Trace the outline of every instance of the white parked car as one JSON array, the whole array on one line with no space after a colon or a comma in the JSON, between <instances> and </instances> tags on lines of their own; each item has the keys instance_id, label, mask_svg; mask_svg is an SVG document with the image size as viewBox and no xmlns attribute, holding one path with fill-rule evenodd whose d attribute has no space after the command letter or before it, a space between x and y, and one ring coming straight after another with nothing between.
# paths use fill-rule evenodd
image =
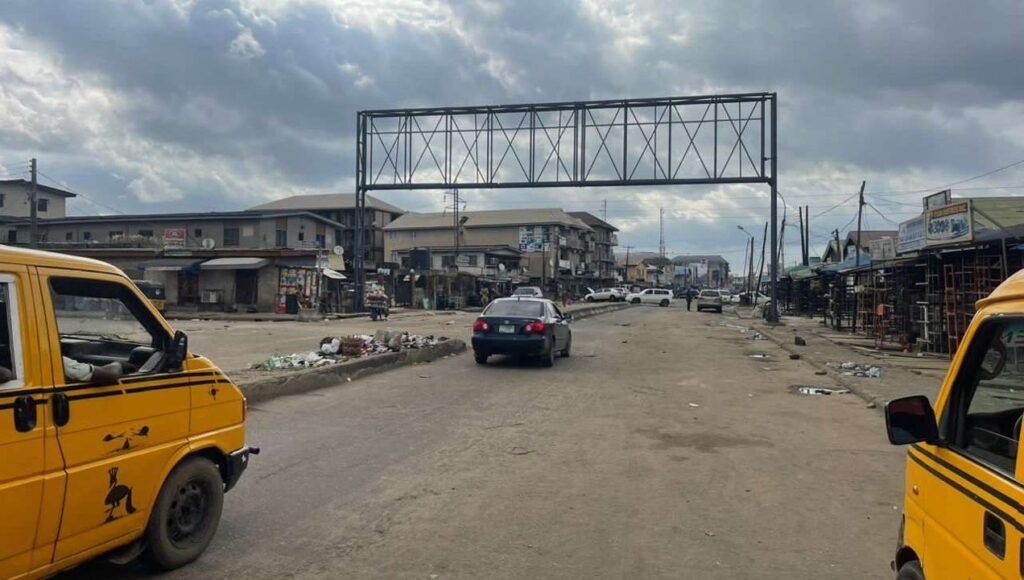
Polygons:
<instances>
[{"instance_id":1,"label":"white parked car","mask_svg":"<svg viewBox=\"0 0 1024 580\"><path fill-rule=\"evenodd\" d=\"M758 305L767 303L770 299L767 295L759 292L754 292L751 300L756 302ZM746 291L738 294L730 295L729 302L734 304L738 304L742 301L742 297L747 295ZM749 303L754 306L754 302Z\"/></svg>"},{"instance_id":2,"label":"white parked car","mask_svg":"<svg viewBox=\"0 0 1024 580\"><path fill-rule=\"evenodd\" d=\"M722 313L723 304L722 291L715 289L706 289L701 291L697 298L697 311L699 312L706 309L710 310L714 310L719 313Z\"/></svg>"},{"instance_id":3,"label":"white parked car","mask_svg":"<svg viewBox=\"0 0 1024 580\"><path fill-rule=\"evenodd\" d=\"M598 290L589 292L583 299L588 302L601 301L621 301L625 299L625 293L618 288L603 288Z\"/></svg>"},{"instance_id":4,"label":"white parked car","mask_svg":"<svg viewBox=\"0 0 1024 580\"><path fill-rule=\"evenodd\" d=\"M665 289L659 289L654 288L646 289L637 293L631 293L626 296L625 300L632 304L656 304L663 307L667 307L672 304L673 298L671 290Z\"/></svg>"},{"instance_id":5,"label":"white parked car","mask_svg":"<svg viewBox=\"0 0 1024 580\"><path fill-rule=\"evenodd\" d=\"M543 291L538 287L521 286L523 287L516 288L511 296L517 296L539 298L543 298Z\"/></svg>"}]
</instances>

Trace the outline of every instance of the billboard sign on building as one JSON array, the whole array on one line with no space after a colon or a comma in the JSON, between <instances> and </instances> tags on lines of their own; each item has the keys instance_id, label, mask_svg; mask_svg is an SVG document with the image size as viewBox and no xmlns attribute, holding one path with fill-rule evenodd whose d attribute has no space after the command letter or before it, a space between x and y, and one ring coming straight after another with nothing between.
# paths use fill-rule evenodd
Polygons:
<instances>
[{"instance_id":1,"label":"billboard sign on building","mask_svg":"<svg viewBox=\"0 0 1024 580\"><path fill-rule=\"evenodd\" d=\"M543 251L550 232L550 226L519 226L519 250L526 253Z\"/></svg>"},{"instance_id":2,"label":"billboard sign on building","mask_svg":"<svg viewBox=\"0 0 1024 580\"><path fill-rule=\"evenodd\" d=\"M925 216L922 215L900 223L896 252L899 254L910 252L917 251L925 247L926 236L925 227Z\"/></svg>"},{"instance_id":3,"label":"billboard sign on building","mask_svg":"<svg viewBox=\"0 0 1024 580\"><path fill-rule=\"evenodd\" d=\"M962 202L931 210L926 213L926 247L947 245L971 241L973 238L972 215L970 201Z\"/></svg>"},{"instance_id":4,"label":"billboard sign on building","mask_svg":"<svg viewBox=\"0 0 1024 580\"><path fill-rule=\"evenodd\" d=\"M926 212L933 209L937 209L952 204L951 190L947 189L923 198L923 208Z\"/></svg>"},{"instance_id":5,"label":"billboard sign on building","mask_svg":"<svg viewBox=\"0 0 1024 580\"><path fill-rule=\"evenodd\" d=\"M187 232L186 228L165 228L163 231L163 247L166 249L180 249L186 247Z\"/></svg>"},{"instance_id":6,"label":"billboard sign on building","mask_svg":"<svg viewBox=\"0 0 1024 580\"><path fill-rule=\"evenodd\" d=\"M873 240L868 243L868 250L873 261L890 260L896 258L896 241L891 238L883 238L881 239Z\"/></svg>"}]
</instances>

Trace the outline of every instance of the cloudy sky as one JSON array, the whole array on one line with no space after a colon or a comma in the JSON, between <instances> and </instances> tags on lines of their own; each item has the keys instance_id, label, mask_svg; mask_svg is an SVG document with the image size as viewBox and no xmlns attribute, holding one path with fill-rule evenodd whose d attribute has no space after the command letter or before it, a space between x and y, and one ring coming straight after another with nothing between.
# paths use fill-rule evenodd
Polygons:
<instances>
[{"instance_id":1,"label":"cloudy sky","mask_svg":"<svg viewBox=\"0 0 1024 580\"><path fill-rule=\"evenodd\" d=\"M820 252L828 232L849 226L857 208L851 194L867 180L866 229L887 229L916 213L922 192L952 184L956 196L1024 194L1024 163L973 179L1024 159L1024 33L1024 4L1017 0L966 2L959 0L758 1L556 0L95 0L3 0L0 9L0 178L24 176L27 158L38 157L44 183L59 183L85 194L70 205L71 214L241 209L283 195L352 191L355 112L359 109L773 91L779 94L780 185L793 224L797 205L811 206L813 251ZM554 206L599 213L606 198L609 221L621 227L620 242L642 249L657 249L659 208L665 208L665 234L669 253L720 253L739 263L746 237L735 226L758 232L768 213L766 186L679 187L672 188L465 192L470 209ZM441 193L386 193L380 197L412 210L437 210L443 203ZM797 229L786 229L786 262L798 255Z\"/></svg>"}]
</instances>

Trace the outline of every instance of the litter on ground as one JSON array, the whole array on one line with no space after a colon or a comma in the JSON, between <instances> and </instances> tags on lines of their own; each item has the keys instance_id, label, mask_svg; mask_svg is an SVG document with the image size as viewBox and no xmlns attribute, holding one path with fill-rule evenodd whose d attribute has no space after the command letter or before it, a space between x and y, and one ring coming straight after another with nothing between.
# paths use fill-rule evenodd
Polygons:
<instances>
[{"instance_id":1,"label":"litter on ground","mask_svg":"<svg viewBox=\"0 0 1024 580\"><path fill-rule=\"evenodd\" d=\"M851 376L873 378L879 378L882 373L882 368L873 365L856 363L847 361L848 362L830 362L826 363L828 367L835 369L843 376Z\"/></svg>"},{"instance_id":2,"label":"litter on ground","mask_svg":"<svg viewBox=\"0 0 1024 580\"><path fill-rule=\"evenodd\" d=\"M799 386L793 386L792 391L794 394L805 395L824 395L847 394L851 391L844 389L830 389L821 387L809 386Z\"/></svg>"},{"instance_id":3,"label":"litter on ground","mask_svg":"<svg viewBox=\"0 0 1024 580\"><path fill-rule=\"evenodd\" d=\"M276 354L262 361L253 364L251 368L258 370L286 370L316 368L330 365L350 359L405 350L422 348L435 345L447 339L443 337L437 338L431 335L418 335L390 330L380 329L374 336L366 335L356 335L337 337L326 337L321 340L317 350L307 352L288 354Z\"/></svg>"}]
</instances>

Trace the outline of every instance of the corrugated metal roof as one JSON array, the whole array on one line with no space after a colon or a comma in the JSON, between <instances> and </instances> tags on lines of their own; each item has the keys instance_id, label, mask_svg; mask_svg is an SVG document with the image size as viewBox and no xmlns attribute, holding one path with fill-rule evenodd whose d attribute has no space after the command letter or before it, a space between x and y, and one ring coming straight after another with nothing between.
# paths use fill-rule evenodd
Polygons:
<instances>
[{"instance_id":1,"label":"corrugated metal roof","mask_svg":"<svg viewBox=\"0 0 1024 580\"><path fill-rule=\"evenodd\" d=\"M202 263L199 268L202 270L244 270L259 269L269 264L269 260L255 257L230 257L226 258L215 258Z\"/></svg>"},{"instance_id":2,"label":"corrugated metal roof","mask_svg":"<svg viewBox=\"0 0 1024 580\"><path fill-rule=\"evenodd\" d=\"M327 210L350 209L355 207L355 194L337 193L333 194L317 194L289 196L249 208L247 211L292 210ZM367 207L395 213L405 213L405 211L397 207L367 194L366 201Z\"/></svg>"},{"instance_id":3,"label":"corrugated metal roof","mask_svg":"<svg viewBox=\"0 0 1024 580\"><path fill-rule=\"evenodd\" d=\"M613 231L619 231L618 229L607 222L588 212L580 211L569 211L568 214L579 219L590 226L597 226L612 230Z\"/></svg>"},{"instance_id":4,"label":"corrugated metal roof","mask_svg":"<svg viewBox=\"0 0 1024 580\"><path fill-rule=\"evenodd\" d=\"M543 225L555 224L578 228L590 231L590 227L579 219L558 208L539 208L535 209L520 209L469 211L460 213L466 220L463 227L468 228ZM436 229L452 227L452 215L444 213L407 213L382 228L386 231L417 229Z\"/></svg>"}]
</instances>

